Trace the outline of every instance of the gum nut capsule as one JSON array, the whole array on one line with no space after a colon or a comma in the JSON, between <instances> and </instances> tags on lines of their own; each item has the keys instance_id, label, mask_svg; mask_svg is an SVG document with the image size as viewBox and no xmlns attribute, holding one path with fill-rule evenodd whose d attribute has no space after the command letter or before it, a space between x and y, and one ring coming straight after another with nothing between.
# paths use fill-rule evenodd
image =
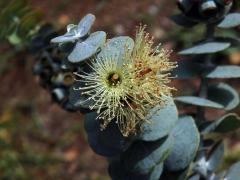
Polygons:
<instances>
[{"instance_id":1,"label":"gum nut capsule","mask_svg":"<svg viewBox=\"0 0 240 180\"><path fill-rule=\"evenodd\" d=\"M53 99L57 101L58 102L60 102L64 100L66 94L65 89L61 88L55 88L54 90L53 88L52 95Z\"/></svg>"},{"instance_id":2,"label":"gum nut capsule","mask_svg":"<svg viewBox=\"0 0 240 180\"><path fill-rule=\"evenodd\" d=\"M212 0L210 0L203 2L200 6L200 10L201 14L203 14L205 16L211 16L216 14L218 10L216 3Z\"/></svg>"}]
</instances>

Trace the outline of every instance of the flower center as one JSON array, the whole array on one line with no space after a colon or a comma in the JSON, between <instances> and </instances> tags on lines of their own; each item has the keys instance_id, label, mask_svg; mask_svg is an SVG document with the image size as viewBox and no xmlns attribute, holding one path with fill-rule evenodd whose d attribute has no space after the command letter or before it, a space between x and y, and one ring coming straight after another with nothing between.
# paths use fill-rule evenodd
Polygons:
<instances>
[{"instance_id":1,"label":"flower center","mask_svg":"<svg viewBox=\"0 0 240 180\"><path fill-rule=\"evenodd\" d=\"M108 79L108 84L112 87L117 86L120 82L121 84L121 78L119 74L115 72L111 73L110 73L107 79Z\"/></svg>"}]
</instances>

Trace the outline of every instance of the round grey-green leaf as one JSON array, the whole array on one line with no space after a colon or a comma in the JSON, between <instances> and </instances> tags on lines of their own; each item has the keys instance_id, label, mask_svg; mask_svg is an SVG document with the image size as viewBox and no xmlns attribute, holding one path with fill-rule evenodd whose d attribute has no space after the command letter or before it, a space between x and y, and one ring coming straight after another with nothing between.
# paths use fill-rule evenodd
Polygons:
<instances>
[{"instance_id":1,"label":"round grey-green leaf","mask_svg":"<svg viewBox=\"0 0 240 180\"><path fill-rule=\"evenodd\" d=\"M101 130L100 123L100 122L97 118L97 113L95 112L90 112L92 113L87 113L85 116L84 123L84 127L87 133L89 144L93 151L100 155L110 157L118 155L126 150L131 144L132 140L129 138L123 137L119 129L117 124L113 121L109 123L107 127L103 130Z\"/></svg>"},{"instance_id":2,"label":"round grey-green leaf","mask_svg":"<svg viewBox=\"0 0 240 180\"><path fill-rule=\"evenodd\" d=\"M240 118L237 114L233 113L229 113L218 119L213 122L205 128L202 132L204 134L213 132L222 133L226 133L235 131L239 129L240 127Z\"/></svg>"},{"instance_id":3,"label":"round grey-green leaf","mask_svg":"<svg viewBox=\"0 0 240 180\"><path fill-rule=\"evenodd\" d=\"M106 33L102 31L97 31L99 32L92 33L85 41L81 42L77 42L77 43L73 50L68 57L68 60L73 63L78 63L83 61L91 57L95 54L96 54L99 48L103 46L106 40Z\"/></svg>"},{"instance_id":4,"label":"round grey-green leaf","mask_svg":"<svg viewBox=\"0 0 240 180\"><path fill-rule=\"evenodd\" d=\"M70 24L67 27L67 31L64 35L56 37L51 40L52 43L60 43L73 42L80 39L81 38L85 36L89 33L90 29L92 26L95 20L95 16L91 14L88 14L82 18L78 25Z\"/></svg>"},{"instance_id":5,"label":"round grey-green leaf","mask_svg":"<svg viewBox=\"0 0 240 180\"><path fill-rule=\"evenodd\" d=\"M226 175L224 179L225 180L238 180L240 176L240 162L239 162L235 163L235 164L231 166Z\"/></svg>"},{"instance_id":6,"label":"round grey-green leaf","mask_svg":"<svg viewBox=\"0 0 240 180\"><path fill-rule=\"evenodd\" d=\"M221 21L219 25L218 23L218 27L221 28L232 28L240 25L240 13L231 13L229 14L224 18L222 22Z\"/></svg>"},{"instance_id":7,"label":"round grey-green leaf","mask_svg":"<svg viewBox=\"0 0 240 180\"><path fill-rule=\"evenodd\" d=\"M66 34L65 34L61 36L56 37L52 39L51 38L51 43L63 43L72 42L78 39L78 37L74 35L71 34L70 36L67 32Z\"/></svg>"},{"instance_id":8,"label":"round grey-green leaf","mask_svg":"<svg viewBox=\"0 0 240 180\"><path fill-rule=\"evenodd\" d=\"M219 83L215 84L211 84L208 89L208 99L212 101L222 105L223 106L225 110L231 110L237 107L238 106L240 101L238 92L230 86L228 84L224 83Z\"/></svg>"},{"instance_id":9,"label":"round grey-green leaf","mask_svg":"<svg viewBox=\"0 0 240 180\"><path fill-rule=\"evenodd\" d=\"M178 53L183 55L198 54L206 54L215 53L223 50L228 48L232 44L225 42L206 42L202 43L195 45L192 47L184 50Z\"/></svg>"},{"instance_id":10,"label":"round grey-green leaf","mask_svg":"<svg viewBox=\"0 0 240 180\"><path fill-rule=\"evenodd\" d=\"M206 77L209 78L240 78L240 66L232 65L221 65L219 66L218 66L211 70L206 73Z\"/></svg>"},{"instance_id":11,"label":"round grey-green leaf","mask_svg":"<svg viewBox=\"0 0 240 180\"><path fill-rule=\"evenodd\" d=\"M207 163L207 169L212 172L216 171L219 166L220 165L222 160L223 160L224 152L224 143L221 141L217 143L211 150L209 154L209 155L206 165Z\"/></svg>"},{"instance_id":12,"label":"round grey-green leaf","mask_svg":"<svg viewBox=\"0 0 240 180\"><path fill-rule=\"evenodd\" d=\"M95 17L93 14L88 14L82 18L77 27L77 33L82 37L83 37L88 34L96 18Z\"/></svg>"},{"instance_id":13,"label":"round grey-green leaf","mask_svg":"<svg viewBox=\"0 0 240 180\"><path fill-rule=\"evenodd\" d=\"M173 142L173 140L172 136L168 136L153 142L150 142L138 141L132 144L130 148L126 151L122 157L124 168L128 168L131 172L142 173L148 173L157 165L163 162L168 156L172 148Z\"/></svg>"},{"instance_id":14,"label":"round grey-green leaf","mask_svg":"<svg viewBox=\"0 0 240 180\"><path fill-rule=\"evenodd\" d=\"M213 101L207 99L194 96L179 96L175 98L175 100L180 102L193 105L206 107L219 109L223 109L224 107L223 105Z\"/></svg>"},{"instance_id":15,"label":"round grey-green leaf","mask_svg":"<svg viewBox=\"0 0 240 180\"><path fill-rule=\"evenodd\" d=\"M175 125L178 120L178 112L175 103L174 103L172 98L168 98L164 107L156 106L155 108L151 109L146 118L151 122L145 122L141 127L141 129L138 136L138 139L146 141L154 141L167 135L168 135Z\"/></svg>"},{"instance_id":16,"label":"round grey-green leaf","mask_svg":"<svg viewBox=\"0 0 240 180\"><path fill-rule=\"evenodd\" d=\"M197 128L195 124L194 119L190 116L183 116L178 120L177 124L174 128L171 133L174 139L174 144L171 152L167 159L166 158L165 164L168 170L173 171L179 171L185 169L191 162L194 158L198 149L200 140L200 136Z\"/></svg>"},{"instance_id":17,"label":"round grey-green leaf","mask_svg":"<svg viewBox=\"0 0 240 180\"><path fill-rule=\"evenodd\" d=\"M134 43L133 39L127 36L119 36L121 37L117 37L107 40L106 44L104 46L101 51L98 55L97 57L99 58L110 57L112 58L117 57L117 60L121 63L123 58L126 56L126 53L130 53L132 52L134 47Z\"/></svg>"}]
</instances>

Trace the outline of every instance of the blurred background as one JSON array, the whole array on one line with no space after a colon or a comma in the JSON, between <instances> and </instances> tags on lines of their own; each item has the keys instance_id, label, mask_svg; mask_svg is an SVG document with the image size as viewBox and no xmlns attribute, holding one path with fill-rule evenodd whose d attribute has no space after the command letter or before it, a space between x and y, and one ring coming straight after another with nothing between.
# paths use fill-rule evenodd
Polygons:
<instances>
[{"instance_id":1,"label":"blurred background","mask_svg":"<svg viewBox=\"0 0 240 180\"><path fill-rule=\"evenodd\" d=\"M121 35L134 36L136 27L141 23L147 25L147 31L154 36L156 43L162 43L163 47L173 50L172 59L181 61L184 57L176 56L176 52L183 48L188 47L195 41L200 40L205 29L200 25L188 30L174 24L168 17L178 12L175 0L164 1L160 0L60 0L12 0L12 4L8 5L11 10L8 16L3 16L4 12L2 11L6 4L6 0L0 0L0 35L1 39L0 46L0 81L2 84L0 90L0 179L14 179L55 180L67 179L76 180L108 180L107 169L107 163L105 158L97 155L89 148L83 128L82 114L67 112L53 102L49 93L39 86L38 78L32 74L32 68L36 57L30 54L27 49L28 36L25 37L27 31L34 26L39 26L46 23L52 23L59 30L63 29L68 23L77 23L86 13L92 13L96 15L96 21L93 27L93 31L100 30L105 30L108 34L108 38ZM240 133L230 134L226 136L226 145L228 149L225 156L225 162L223 166L227 166L233 162L240 159ZM190 92L198 88L199 83L197 79L194 80L175 80L173 84L178 90L174 95ZM238 47L229 51L225 52L219 56L219 61L236 65L240 65L240 52ZM20 33L16 34L15 26L10 24L18 21L13 13L18 13L20 17L25 7L29 13L24 20ZM240 28L236 28L228 31L226 35L240 37ZM228 80L232 85L240 90L240 85L239 80ZM207 115L212 119L220 112L210 111ZM234 110L239 114L240 108ZM180 107L180 112L184 111Z\"/></svg>"}]
</instances>

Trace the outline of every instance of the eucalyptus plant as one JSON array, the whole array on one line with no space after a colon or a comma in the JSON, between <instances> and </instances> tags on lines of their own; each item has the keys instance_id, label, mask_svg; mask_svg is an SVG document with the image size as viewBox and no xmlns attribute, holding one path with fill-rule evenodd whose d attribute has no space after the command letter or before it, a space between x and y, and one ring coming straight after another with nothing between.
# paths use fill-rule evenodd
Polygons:
<instances>
[{"instance_id":1,"label":"eucalyptus plant","mask_svg":"<svg viewBox=\"0 0 240 180\"><path fill-rule=\"evenodd\" d=\"M230 12L231 8L235 2L231 0L200 0L196 1L186 0L179 0L178 4L183 13L173 16L172 18L177 24L186 28L190 28L200 23L207 28L202 40L194 42L192 47L180 51L179 54L184 55L186 59L180 60L178 69L175 72L179 79L189 79L198 78L200 82L198 90L188 95L176 97L175 100L186 105L196 106L196 110L193 116L200 132L200 144L197 155L191 166L191 180L204 179L212 179L216 180L221 179L239 179L240 162L233 165L230 169L219 172L219 168L223 159L224 153L224 145L222 137L227 133L233 132L239 129L240 125L240 117L235 113L229 112L239 105L239 95L237 90L233 87L225 82L225 79L236 78L240 78L240 66L225 64L220 64L217 58L219 53L233 47L239 46L239 40L232 37L218 36L216 32L220 30L225 30L236 27L240 25L240 13ZM209 119L205 112L210 108L218 110L222 110L226 113L219 117L215 116L215 119ZM219 138L213 138L213 134L217 134ZM180 174L186 172L182 171Z\"/></svg>"},{"instance_id":2,"label":"eucalyptus plant","mask_svg":"<svg viewBox=\"0 0 240 180\"><path fill-rule=\"evenodd\" d=\"M199 144L199 132L192 117L185 115L178 117L178 112L170 92L175 89L167 84L170 82L171 77L169 72L176 67L176 63L169 61L170 51L163 49L159 46L153 48L153 42L151 37L145 31L145 27L140 26L136 33L135 39L125 36L115 37L111 39L106 39L106 32L100 31L91 33L90 29L95 19L95 15L89 14L82 18L78 25L68 25L67 31L64 35L53 38L51 42L56 43L59 49L65 55L63 63L67 70L75 75L73 83L67 88L68 92L65 98L72 109L86 113L85 116L84 124L88 137L89 144L96 153L106 157L109 162L109 173L112 179L159 179L163 170L167 168L171 169L176 162L183 158L182 162L174 168L180 169L190 164L196 154ZM40 64L35 65L35 71L40 69L39 74L46 68L38 68L42 63L40 60ZM52 76L63 73L59 72L52 73ZM187 147L191 144L191 148Z\"/></svg>"},{"instance_id":3,"label":"eucalyptus plant","mask_svg":"<svg viewBox=\"0 0 240 180\"><path fill-rule=\"evenodd\" d=\"M43 27L33 39L32 46L39 54L38 60L34 67L34 72L39 75L43 85L50 90L54 98L63 108L74 112L79 111L85 114L84 125L91 148L98 154L106 157L109 163L109 174L113 180L128 180L189 179L193 180L202 179L225 179L234 180L239 178L240 163L236 163L230 169L223 172L216 172L217 168L223 156L224 145L221 139L208 141L209 134L216 133L225 133L237 130L240 126L240 119L236 113L227 113L239 105L239 96L237 91L225 82L214 82L215 79L240 78L240 67L231 65L219 65L215 58L217 53L238 44L240 40L229 37L219 37L215 35L216 28L226 29L240 25L240 13L229 13L233 1L217 0L179 0L178 4L182 13L171 18L178 24L189 28L201 23L206 26L206 32L202 40L196 43L191 47L183 50L178 54L191 56L180 61L178 67L170 59L170 52L160 46L154 47L152 39L145 31L145 26L140 26L137 30L135 40L127 36L114 37L108 40L105 31L91 32L91 28L95 20L95 16L91 14L84 16L77 25L71 24L67 26L65 34L58 36L50 26ZM179 78L199 78L200 82L199 90L187 96L172 97L173 87L169 86L170 79L175 75ZM204 115L207 108L225 110L226 114L211 121ZM197 107L195 112L179 114L174 101Z\"/></svg>"}]
</instances>

